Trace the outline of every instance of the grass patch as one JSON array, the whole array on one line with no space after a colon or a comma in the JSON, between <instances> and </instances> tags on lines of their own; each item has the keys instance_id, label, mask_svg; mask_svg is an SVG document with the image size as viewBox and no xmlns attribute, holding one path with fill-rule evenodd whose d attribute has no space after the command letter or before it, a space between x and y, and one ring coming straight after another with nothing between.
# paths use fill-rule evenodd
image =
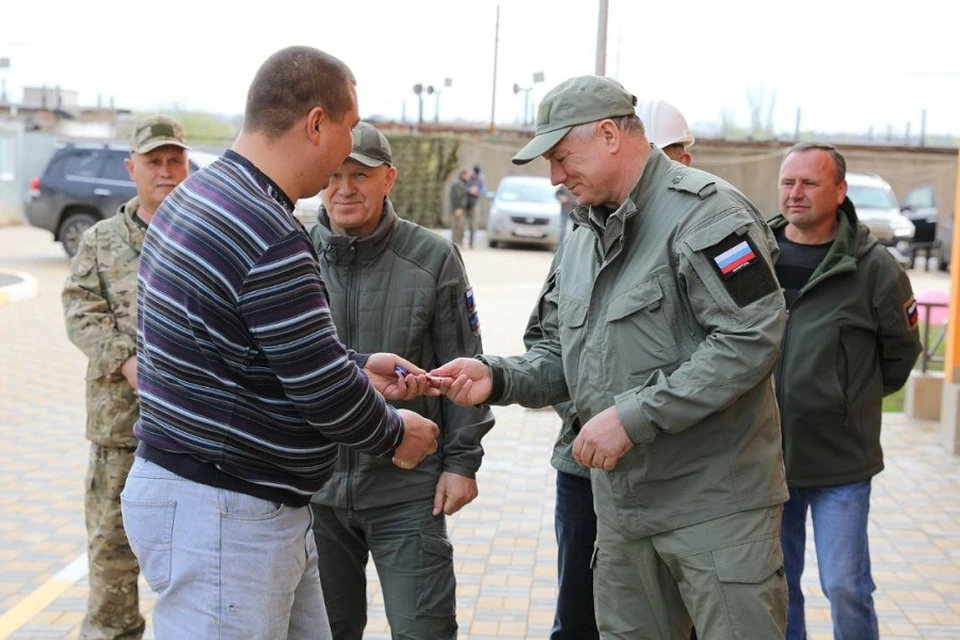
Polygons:
<instances>
[{"instance_id":1,"label":"grass patch","mask_svg":"<svg viewBox=\"0 0 960 640\"><path fill-rule=\"evenodd\" d=\"M905 389L901 389L883 399L882 412L903 412L904 408L905 393ZM937 346L933 356L942 357L945 355L945 347L946 341L944 337ZM936 342L940 334L940 326L931 326L929 338L931 342ZM928 362L927 371L943 371L943 362ZM920 323L919 328L921 339L923 338L924 332L924 324ZM916 369L920 367L918 358Z\"/></svg>"}]
</instances>

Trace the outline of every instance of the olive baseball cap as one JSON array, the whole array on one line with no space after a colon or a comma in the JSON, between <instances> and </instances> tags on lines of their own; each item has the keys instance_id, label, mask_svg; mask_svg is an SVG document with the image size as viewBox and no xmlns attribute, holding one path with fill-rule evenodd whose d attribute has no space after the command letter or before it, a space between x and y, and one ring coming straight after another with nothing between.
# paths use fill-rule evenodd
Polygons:
<instances>
[{"instance_id":1,"label":"olive baseball cap","mask_svg":"<svg viewBox=\"0 0 960 640\"><path fill-rule=\"evenodd\" d=\"M163 146L176 146L185 149L190 149L185 142L184 130L181 124L173 118L163 115L155 115L143 119L136 123L130 137L130 152L144 154Z\"/></svg>"},{"instance_id":2,"label":"olive baseball cap","mask_svg":"<svg viewBox=\"0 0 960 640\"><path fill-rule=\"evenodd\" d=\"M604 76L588 75L569 79L548 92L539 104L535 137L512 158L512 162L519 165L527 163L549 151L575 126L604 119L635 114L637 98L628 92L618 81Z\"/></svg>"},{"instance_id":3,"label":"olive baseball cap","mask_svg":"<svg viewBox=\"0 0 960 640\"><path fill-rule=\"evenodd\" d=\"M353 149L348 157L371 168L386 164L392 167L392 153L388 140L375 126L365 122L360 122L353 130Z\"/></svg>"}]
</instances>

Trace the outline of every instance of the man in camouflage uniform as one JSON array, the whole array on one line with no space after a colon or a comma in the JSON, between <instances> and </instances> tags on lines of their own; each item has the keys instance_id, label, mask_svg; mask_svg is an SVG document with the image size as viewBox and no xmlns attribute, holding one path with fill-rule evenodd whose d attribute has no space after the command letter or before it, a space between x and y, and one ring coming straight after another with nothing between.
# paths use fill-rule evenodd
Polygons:
<instances>
[{"instance_id":1,"label":"man in camouflage uniform","mask_svg":"<svg viewBox=\"0 0 960 640\"><path fill-rule=\"evenodd\" d=\"M134 459L135 440L133 426L138 417L136 357L137 318L136 299L140 253L148 225L163 198L188 176L188 157L182 126L170 117L154 116L138 122L131 136L131 152L125 163L138 195L119 208L117 215L99 222L84 233L62 293L68 338L88 357L86 436L91 442L89 467L85 484L85 516L88 535L89 599L80 637L88 639L141 638L145 623L139 609L137 582L140 568L124 533L119 497Z\"/></svg>"}]
</instances>

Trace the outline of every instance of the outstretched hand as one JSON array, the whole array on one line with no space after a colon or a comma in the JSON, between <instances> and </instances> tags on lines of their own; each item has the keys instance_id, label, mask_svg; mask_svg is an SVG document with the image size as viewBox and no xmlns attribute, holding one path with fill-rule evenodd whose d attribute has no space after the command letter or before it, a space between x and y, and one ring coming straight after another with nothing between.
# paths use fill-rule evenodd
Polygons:
<instances>
[{"instance_id":1,"label":"outstretched hand","mask_svg":"<svg viewBox=\"0 0 960 640\"><path fill-rule=\"evenodd\" d=\"M437 396L441 394L440 383L431 379L427 372L414 364L394 354L386 353L375 353L370 355L363 369L372 384L387 399L396 401L409 400L419 396Z\"/></svg>"},{"instance_id":2,"label":"outstretched hand","mask_svg":"<svg viewBox=\"0 0 960 640\"><path fill-rule=\"evenodd\" d=\"M432 381L449 399L458 404L466 406L472 406L480 404L488 400L492 391L492 379L490 368L478 359L472 358L457 358L431 371Z\"/></svg>"}]
</instances>

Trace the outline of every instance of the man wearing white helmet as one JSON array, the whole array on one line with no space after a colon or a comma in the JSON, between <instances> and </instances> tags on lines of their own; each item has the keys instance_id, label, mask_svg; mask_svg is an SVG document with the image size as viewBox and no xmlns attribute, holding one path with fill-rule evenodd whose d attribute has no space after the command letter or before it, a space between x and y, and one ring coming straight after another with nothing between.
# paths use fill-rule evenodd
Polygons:
<instances>
[{"instance_id":1,"label":"man wearing white helmet","mask_svg":"<svg viewBox=\"0 0 960 640\"><path fill-rule=\"evenodd\" d=\"M670 158L687 166L691 166L692 158L687 149L694 144L695 139L683 115L671 104L662 100L648 100L638 104L636 111L642 122L648 139L657 146Z\"/></svg>"}]
</instances>

